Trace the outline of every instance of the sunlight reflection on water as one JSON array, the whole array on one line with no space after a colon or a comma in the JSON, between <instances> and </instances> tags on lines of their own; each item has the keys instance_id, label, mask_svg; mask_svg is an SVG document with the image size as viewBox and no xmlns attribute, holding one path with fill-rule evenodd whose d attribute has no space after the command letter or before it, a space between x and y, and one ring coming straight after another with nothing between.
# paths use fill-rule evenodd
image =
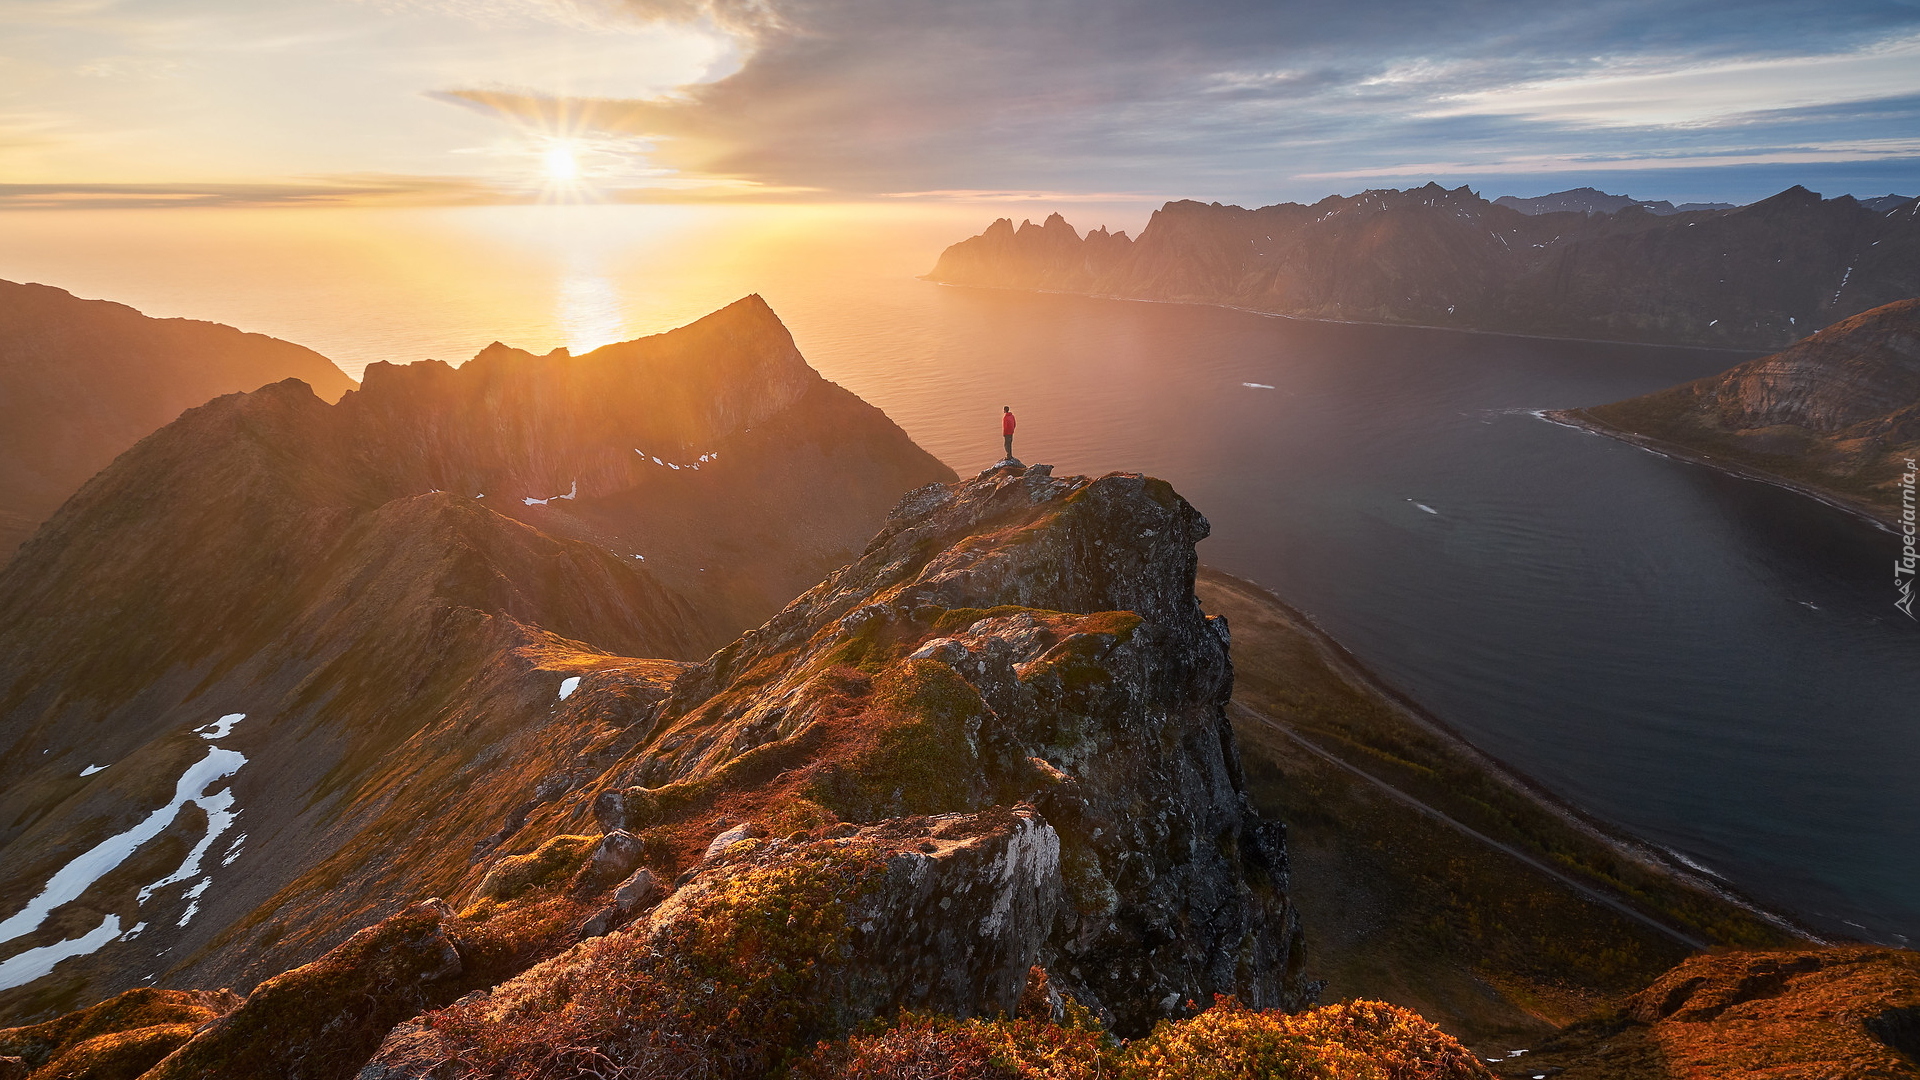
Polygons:
<instances>
[{"instance_id":1,"label":"sunlight reflection on water","mask_svg":"<svg viewBox=\"0 0 1920 1080\"><path fill-rule=\"evenodd\" d=\"M611 279L596 273L576 268L560 281L558 320L565 332L567 348L576 356L601 346L626 339L623 311L619 295Z\"/></svg>"}]
</instances>

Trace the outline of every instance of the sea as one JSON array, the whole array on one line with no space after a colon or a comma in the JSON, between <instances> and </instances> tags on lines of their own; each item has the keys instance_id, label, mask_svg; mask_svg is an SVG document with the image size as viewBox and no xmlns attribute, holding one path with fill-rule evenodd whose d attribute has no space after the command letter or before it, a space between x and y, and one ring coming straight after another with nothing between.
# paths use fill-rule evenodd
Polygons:
<instances>
[{"instance_id":1,"label":"sea","mask_svg":"<svg viewBox=\"0 0 1920 1080\"><path fill-rule=\"evenodd\" d=\"M1308 614L1376 671L1478 745L1574 803L1831 936L1908 945L1920 927L1920 625L1894 608L1893 535L1817 501L1550 422L1541 412L1608 402L1724 370L1749 354L1287 319L1225 308L941 286L921 279L943 247L1021 206L908 203L848 206L571 206L80 210L0 212L0 279L41 281L159 315L211 319L310 345L356 376L369 362L462 361L495 339L533 350L586 348L675 327L751 292L767 298L816 369L888 412L915 440L966 476L999 458L1001 406L1018 414L1017 456L1066 474L1140 470L1169 479L1215 526L1201 558L1264 584ZM1093 204L1063 208L1075 224L1139 228L1140 207Z\"/></svg>"}]
</instances>

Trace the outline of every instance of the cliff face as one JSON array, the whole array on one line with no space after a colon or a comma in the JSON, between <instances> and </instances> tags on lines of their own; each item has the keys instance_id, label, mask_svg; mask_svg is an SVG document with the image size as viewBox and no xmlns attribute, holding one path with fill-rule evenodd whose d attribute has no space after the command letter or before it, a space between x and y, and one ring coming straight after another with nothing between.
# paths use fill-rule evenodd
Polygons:
<instances>
[{"instance_id":1,"label":"cliff face","mask_svg":"<svg viewBox=\"0 0 1920 1080\"><path fill-rule=\"evenodd\" d=\"M880 414L809 370L773 314L753 297L684 330L567 359L491 350L469 368L376 369L365 387L330 406L295 380L210 402L142 441L77 493L0 574L0 891L13 899L0 918L0 1009L29 1016L128 986L150 974L247 983L319 952L388 910L407 882L442 891L516 831L509 822L596 773L590 762L622 750L622 721L659 700L684 663L705 655L855 551L903 489L952 476ZM618 687L569 702L574 688L616 668Z\"/></svg>"},{"instance_id":2,"label":"cliff face","mask_svg":"<svg viewBox=\"0 0 1920 1080\"><path fill-rule=\"evenodd\" d=\"M1582 414L1607 426L1813 485L1891 520L1899 511L1898 479L1908 459L1920 454L1920 300L1905 300L1850 317L1775 354L1737 366L1724 373L1642 397L1584 410Z\"/></svg>"},{"instance_id":3,"label":"cliff face","mask_svg":"<svg viewBox=\"0 0 1920 1080\"><path fill-rule=\"evenodd\" d=\"M291 343L213 323L179 319L151 319L121 304L80 299L50 286L0 282L0 560L5 558L78 487L133 444L188 409L223 394L250 390L286 378L302 378L327 400L337 399L354 384L325 357Z\"/></svg>"},{"instance_id":4,"label":"cliff face","mask_svg":"<svg viewBox=\"0 0 1920 1080\"><path fill-rule=\"evenodd\" d=\"M1163 206L1136 240L1101 233L1082 239L1057 215L1040 227L1003 222L945 251L929 278L953 284L1057 290L1146 299L1218 303L1302 317L1388 322L1608 339L1750 347L1775 347L1841 318L1920 293L1920 202L1874 211L1845 196L1829 201L1798 187L1746 208L1658 214L1634 205L1610 214L1528 213L1487 202L1464 187L1450 191L1432 185L1328 198L1310 207L1290 203L1254 209L1182 201Z\"/></svg>"}]
</instances>

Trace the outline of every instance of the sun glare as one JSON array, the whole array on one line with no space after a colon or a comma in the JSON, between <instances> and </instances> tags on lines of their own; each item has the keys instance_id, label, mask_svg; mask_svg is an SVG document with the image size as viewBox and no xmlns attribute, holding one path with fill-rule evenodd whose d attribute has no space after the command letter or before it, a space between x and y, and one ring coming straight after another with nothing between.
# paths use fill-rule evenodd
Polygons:
<instances>
[{"instance_id":1,"label":"sun glare","mask_svg":"<svg viewBox=\"0 0 1920 1080\"><path fill-rule=\"evenodd\" d=\"M566 145L556 145L548 150L544 156L546 173L549 180L565 182L579 180L581 173L579 162L574 149Z\"/></svg>"}]
</instances>

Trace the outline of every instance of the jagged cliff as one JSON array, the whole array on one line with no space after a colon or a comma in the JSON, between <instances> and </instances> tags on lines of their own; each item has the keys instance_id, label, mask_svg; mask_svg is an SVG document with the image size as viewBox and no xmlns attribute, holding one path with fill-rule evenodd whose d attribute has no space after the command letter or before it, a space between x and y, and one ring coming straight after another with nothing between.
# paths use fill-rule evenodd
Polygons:
<instances>
[{"instance_id":1,"label":"jagged cliff","mask_svg":"<svg viewBox=\"0 0 1920 1080\"><path fill-rule=\"evenodd\" d=\"M659 700L679 669L760 620L861 546L903 489L952 476L881 414L809 369L773 313L752 297L682 330L569 358L490 349L469 366L373 367L364 386L331 406L296 380L214 400L144 440L79 491L0 573L0 953L0 1009L38 1015L154 978L193 977L242 985L313 956L394 907L400 891L446 889L515 832L515 822L625 749L626 720ZM624 676L621 692L570 701L572 688L614 667Z\"/></svg>"},{"instance_id":2,"label":"jagged cliff","mask_svg":"<svg viewBox=\"0 0 1920 1080\"><path fill-rule=\"evenodd\" d=\"M286 378L301 378L326 400L336 400L354 384L324 356L295 344L213 323L182 319L153 319L119 303L80 299L51 286L0 281L0 560L4 559L79 486L134 443L188 409L223 394L249 390Z\"/></svg>"},{"instance_id":3,"label":"jagged cliff","mask_svg":"<svg viewBox=\"0 0 1920 1080\"><path fill-rule=\"evenodd\" d=\"M1750 470L1790 481L1891 523L1901 520L1901 475L1913 472L1906 462L1920 456L1920 300L1903 300L1845 319L1775 354L1739 365L1723 373L1644 396L1565 414L1567 418L1636 440L1655 443L1736 471Z\"/></svg>"},{"instance_id":4,"label":"jagged cliff","mask_svg":"<svg viewBox=\"0 0 1920 1080\"><path fill-rule=\"evenodd\" d=\"M1128 298L1223 304L1301 317L1398 323L1604 339L1775 348L1823 325L1882 304L1920 294L1920 202L1874 211L1845 196L1827 201L1799 186L1744 208L1657 215L1635 205L1611 214L1528 213L1487 202L1463 186L1450 191L1431 184L1411 191L1376 190L1306 206L1288 203L1254 209L1184 201L1165 204L1136 239L1099 230L1083 238L1057 213L1040 225L996 221L985 233L947 248L928 278L951 284L1067 291Z\"/></svg>"}]
</instances>

